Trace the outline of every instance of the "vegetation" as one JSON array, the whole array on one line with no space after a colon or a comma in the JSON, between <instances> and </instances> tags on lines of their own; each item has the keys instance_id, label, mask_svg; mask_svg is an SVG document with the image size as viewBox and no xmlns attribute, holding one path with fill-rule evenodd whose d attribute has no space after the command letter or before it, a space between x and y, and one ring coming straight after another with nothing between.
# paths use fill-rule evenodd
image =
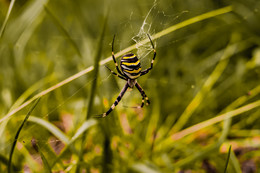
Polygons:
<instances>
[{"instance_id":1,"label":"vegetation","mask_svg":"<svg viewBox=\"0 0 260 173\"><path fill-rule=\"evenodd\" d=\"M149 1L122 1L110 0L64 1L32 0L14 1L0 0L0 166L0 172L144 172L155 173L164 172L260 172L260 84L260 2L256 0L242 0L218 1L208 0L186 1L181 0ZM124 85L124 81L111 74L104 65L116 71L111 55L111 45L114 34L116 34L114 47L117 60L124 54L131 51L139 56L143 69L149 68L153 54L147 33L151 36L157 52L154 67L147 75L140 77L138 81L150 99L151 105L138 108L141 103L141 96L137 89L127 92L112 113L104 118L92 118L107 111L116 99Z\"/></svg>"}]
</instances>

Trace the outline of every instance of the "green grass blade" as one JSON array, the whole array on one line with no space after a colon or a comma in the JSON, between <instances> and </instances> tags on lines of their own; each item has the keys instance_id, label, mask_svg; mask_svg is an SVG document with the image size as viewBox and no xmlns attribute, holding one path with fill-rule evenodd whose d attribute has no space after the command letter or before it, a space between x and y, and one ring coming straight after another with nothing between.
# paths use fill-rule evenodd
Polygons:
<instances>
[{"instance_id":1,"label":"green grass blade","mask_svg":"<svg viewBox=\"0 0 260 173\"><path fill-rule=\"evenodd\" d=\"M229 6L223 8L199 15L195 17L182 22L178 24L172 26L152 36L154 40L155 39L159 38L168 34L172 32L197 22L214 17L215 17L222 14L228 13L232 11L232 8ZM95 67L91 66L87 68L62 81L39 93L27 101L25 102L17 108L11 111L0 119L0 123L2 122L20 110L27 106L32 102L38 98L43 96L72 81L92 71ZM136 44L133 45L115 54L116 59L117 58L122 55L136 48ZM103 65L111 61L112 61L111 55L105 59L101 61L100 61L99 65ZM141 43L148 43L150 39L146 39Z\"/></svg>"},{"instance_id":2,"label":"green grass blade","mask_svg":"<svg viewBox=\"0 0 260 173\"><path fill-rule=\"evenodd\" d=\"M106 27L107 23L107 17L106 15L103 25L102 32L99 39L98 44L98 46L94 62L94 69L92 77L92 79L94 79L91 86L89 102L88 103L88 108L86 118L86 120L90 118L90 116L92 109L93 101L96 89L97 82L99 69L99 62L101 58L102 51L103 45L103 43L105 32Z\"/></svg>"},{"instance_id":3,"label":"green grass blade","mask_svg":"<svg viewBox=\"0 0 260 173\"><path fill-rule=\"evenodd\" d=\"M98 45L96 46L98 46L94 62L94 69L92 77L92 79L94 79L91 86L90 95L88 104L88 108L86 116L86 120L88 120L90 117L93 105L94 96L95 96L97 82L99 69L99 62L101 58L102 49L103 47L103 43L106 27L107 23L107 19L108 13L106 13L104 20L101 34L99 38ZM79 157L78 164L76 170L76 172L80 172L80 164L79 164L83 159L83 154L84 149L86 132L84 132L82 137L81 150Z\"/></svg>"},{"instance_id":4,"label":"green grass blade","mask_svg":"<svg viewBox=\"0 0 260 173\"><path fill-rule=\"evenodd\" d=\"M78 139L80 135L81 135L87 130L91 127L97 124L97 121L93 119L88 119L90 120L85 121L76 132L69 142L69 144L73 143L74 141Z\"/></svg>"},{"instance_id":5,"label":"green grass blade","mask_svg":"<svg viewBox=\"0 0 260 173\"><path fill-rule=\"evenodd\" d=\"M0 39L1 39L7 24L9 18L12 10L14 6L15 2L15 0L11 0L8 10L7 14L1 28L0 33Z\"/></svg>"},{"instance_id":6,"label":"green grass blade","mask_svg":"<svg viewBox=\"0 0 260 173\"><path fill-rule=\"evenodd\" d=\"M240 166L240 164L236 156L233 151L234 150L231 150L230 159L235 171L235 173L242 173Z\"/></svg>"},{"instance_id":7,"label":"green grass blade","mask_svg":"<svg viewBox=\"0 0 260 173\"><path fill-rule=\"evenodd\" d=\"M32 116L31 116L28 121L36 123L40 125L49 131L60 140L66 144L70 143L69 142L69 138L59 129L54 125L47 121L41 118L36 117Z\"/></svg>"},{"instance_id":8,"label":"green grass blade","mask_svg":"<svg viewBox=\"0 0 260 173\"><path fill-rule=\"evenodd\" d=\"M67 150L68 149L73 147L71 147L74 142L86 131L91 127L97 124L97 121L93 119L91 119L89 120L84 122L76 132L72 138L71 138L69 142L61 152L60 154L56 159L51 166L52 169L53 165L54 167L56 163L60 161L60 157L61 159L66 152Z\"/></svg>"},{"instance_id":9,"label":"green grass blade","mask_svg":"<svg viewBox=\"0 0 260 173\"><path fill-rule=\"evenodd\" d=\"M54 125L51 123L43 119L37 117L31 116L28 121L36 123L40 125L46 129L56 137L64 143L70 147L71 151L75 153L76 154L78 154L78 151L73 147L75 146L70 145L70 142L69 137L68 137L59 129Z\"/></svg>"},{"instance_id":10,"label":"green grass blade","mask_svg":"<svg viewBox=\"0 0 260 173\"><path fill-rule=\"evenodd\" d=\"M228 172L227 171L227 169L230 157L231 151L231 144L228 151L228 153L225 166L224 173Z\"/></svg>"},{"instance_id":11,"label":"green grass blade","mask_svg":"<svg viewBox=\"0 0 260 173\"><path fill-rule=\"evenodd\" d=\"M36 100L36 101L34 105L33 105L27 114L25 118L17 131L15 136L13 144L11 148L9 159L8 166L8 173L11 173L11 170L12 158L16 144L19 137L19 135L24 125L28 119L34 109L38 103L40 99Z\"/></svg>"}]
</instances>

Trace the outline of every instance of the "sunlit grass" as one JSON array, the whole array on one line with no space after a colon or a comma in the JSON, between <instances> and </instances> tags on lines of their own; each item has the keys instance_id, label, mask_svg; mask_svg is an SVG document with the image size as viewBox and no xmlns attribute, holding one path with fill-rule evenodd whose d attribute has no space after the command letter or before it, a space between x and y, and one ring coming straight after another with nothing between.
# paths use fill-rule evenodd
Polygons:
<instances>
[{"instance_id":1,"label":"sunlit grass","mask_svg":"<svg viewBox=\"0 0 260 173\"><path fill-rule=\"evenodd\" d=\"M15 171L48 172L149 172L241 172L248 168L245 163L250 162L252 170L257 170L260 164L257 158L259 154L259 97L260 93L259 78L259 39L257 34L259 18L257 1L227 3L220 1L220 3L199 1L194 2L172 1L141 2L137 1L125 2L118 1L104 2L100 0L94 2L84 1L64 1L60 2L43 0L24 2L10 1L12 2L0 1L0 52L1 56L0 95L0 136L0 172L11 172L11 166ZM129 52L136 52L148 43L147 33L149 33L156 46L157 55L153 70L138 80L151 101L151 105L140 109L134 108L141 103L141 97L135 89L127 93L115 110L107 118L93 119L92 116L105 112L117 97L124 81L120 81L103 68L105 64L114 69L111 54L111 42L115 33L117 37L115 57L119 60L121 56ZM147 56L140 57L143 70L150 62L150 51L144 47ZM40 97L41 100L31 115L30 105Z\"/></svg>"}]
</instances>

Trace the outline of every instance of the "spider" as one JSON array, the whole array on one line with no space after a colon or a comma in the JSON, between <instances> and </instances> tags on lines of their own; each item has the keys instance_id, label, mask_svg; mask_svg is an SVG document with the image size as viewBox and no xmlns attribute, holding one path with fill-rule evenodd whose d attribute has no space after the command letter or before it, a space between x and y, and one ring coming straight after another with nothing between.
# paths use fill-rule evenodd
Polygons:
<instances>
[{"instance_id":1,"label":"spider","mask_svg":"<svg viewBox=\"0 0 260 173\"><path fill-rule=\"evenodd\" d=\"M128 88L132 88L136 87L142 96L142 103L140 107L142 108L144 105L145 99L146 101L146 105L147 105L151 104L147 96L142 88L137 82L137 78L148 73L153 67L153 65L156 55L156 51L154 47L154 45L148 33L147 35L151 43L154 53L153 58L151 62L151 65L148 69L141 71L141 66L140 61L135 54L131 53L126 54L121 58L120 62L121 72L120 70L114 56L114 44L115 36L114 34L112 45L112 57L116 67L118 73L115 72L106 66L108 70L110 70L111 73L124 80L127 81L127 82L121 91L115 102L113 104L108 111L100 115L101 117L105 117L111 113L113 109L117 106L121 99L124 95Z\"/></svg>"}]
</instances>

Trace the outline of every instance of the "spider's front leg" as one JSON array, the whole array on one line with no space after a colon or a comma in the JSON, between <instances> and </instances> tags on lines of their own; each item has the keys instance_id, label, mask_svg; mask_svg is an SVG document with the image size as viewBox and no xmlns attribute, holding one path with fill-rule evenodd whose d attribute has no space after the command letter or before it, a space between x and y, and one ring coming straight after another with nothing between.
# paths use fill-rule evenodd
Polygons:
<instances>
[{"instance_id":1,"label":"spider's front leg","mask_svg":"<svg viewBox=\"0 0 260 173\"><path fill-rule=\"evenodd\" d=\"M106 68L114 75L115 75L120 78L127 81L127 79L123 76L120 75L113 71L108 67L105 65Z\"/></svg>"},{"instance_id":2,"label":"spider's front leg","mask_svg":"<svg viewBox=\"0 0 260 173\"><path fill-rule=\"evenodd\" d=\"M120 75L124 76L124 75L120 70L116 61L114 54L114 45L115 35L114 35L112 43L112 57L115 64L117 70Z\"/></svg>"},{"instance_id":3,"label":"spider's front leg","mask_svg":"<svg viewBox=\"0 0 260 173\"><path fill-rule=\"evenodd\" d=\"M135 87L136 85L137 90L138 89L142 96L142 100L141 109L144 105L144 101L146 100L146 105L149 105L150 103L150 102L147 96L141 86L136 82Z\"/></svg>"},{"instance_id":4,"label":"spider's front leg","mask_svg":"<svg viewBox=\"0 0 260 173\"><path fill-rule=\"evenodd\" d=\"M115 102L113 104L108 111L100 115L96 116L97 117L105 117L111 113L118 104L123 96L127 90L129 86L127 82L124 87L121 91Z\"/></svg>"},{"instance_id":5,"label":"spider's front leg","mask_svg":"<svg viewBox=\"0 0 260 173\"><path fill-rule=\"evenodd\" d=\"M151 62L151 65L148 69L141 71L141 76L146 74L153 68L153 64L156 56L156 51L154 47L154 45L148 33L147 35L151 43L153 50L154 53L153 58Z\"/></svg>"}]
</instances>

